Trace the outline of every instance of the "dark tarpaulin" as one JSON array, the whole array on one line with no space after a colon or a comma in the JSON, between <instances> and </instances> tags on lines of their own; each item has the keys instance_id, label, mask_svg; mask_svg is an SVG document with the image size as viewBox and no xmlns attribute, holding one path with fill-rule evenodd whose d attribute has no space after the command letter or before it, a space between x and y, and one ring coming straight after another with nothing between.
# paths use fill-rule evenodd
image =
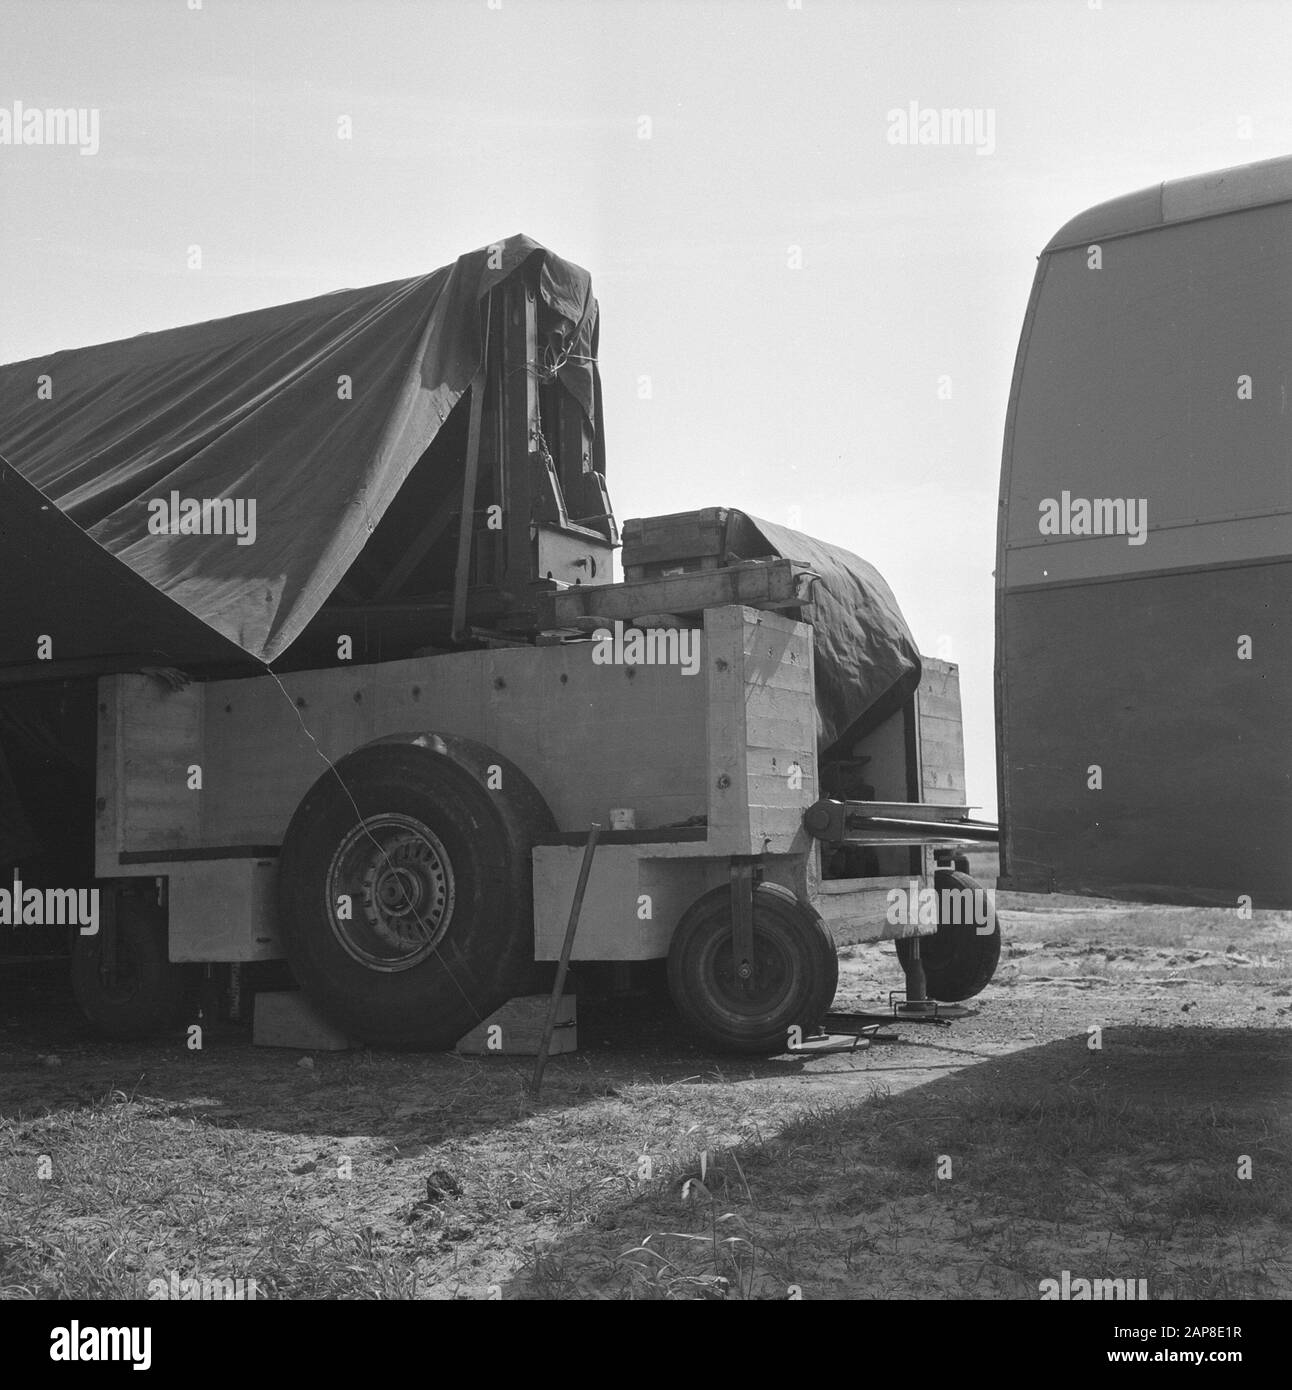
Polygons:
<instances>
[{"instance_id":1,"label":"dark tarpaulin","mask_svg":"<svg viewBox=\"0 0 1292 1390\"><path fill-rule=\"evenodd\" d=\"M0 546L6 559L7 578L0 588L0 686L4 685L4 667L34 667L41 653L37 644L49 638L49 655L56 661L107 656L127 658L141 665L198 665L210 662L246 661L241 648L175 602L91 539L71 519L5 461L0 458ZM51 664L51 678L59 673Z\"/></svg>"},{"instance_id":2,"label":"dark tarpaulin","mask_svg":"<svg viewBox=\"0 0 1292 1390\"><path fill-rule=\"evenodd\" d=\"M814 659L820 758L847 757L853 744L892 715L914 696L922 677L919 652L889 586L874 567L852 553L795 531L733 510L728 521L727 548L743 558L758 558L771 554L806 564L821 577L814 588Z\"/></svg>"},{"instance_id":3,"label":"dark tarpaulin","mask_svg":"<svg viewBox=\"0 0 1292 1390\"><path fill-rule=\"evenodd\" d=\"M8 578L0 590L0 668L33 666L40 637L49 637L55 662L102 658L184 667L272 660L285 652L326 602L471 382L481 356L481 299L536 256L540 294L562 327L560 380L591 421L597 468L605 458L595 358L597 307L587 273L518 235L426 275L0 367L0 520ZM822 755L840 754L910 699L921 677L917 650L887 583L865 560L797 532L732 511L728 550L744 558L777 554L809 564L820 575L814 612L817 687ZM150 535L148 502L175 494L184 499L241 499L256 502L255 543L240 546L233 535Z\"/></svg>"},{"instance_id":4,"label":"dark tarpaulin","mask_svg":"<svg viewBox=\"0 0 1292 1390\"><path fill-rule=\"evenodd\" d=\"M534 256L541 257L540 291L547 306L564 320L566 359L559 378L589 416L600 452L599 388L592 359L598 312L588 273L517 235L424 276L317 298L0 367L0 456L0 538L9 564L0 600L0 667L33 663L38 635L51 638L55 661L139 654L160 665L275 659L291 645L346 572L471 380L481 359L481 298ZM150 535L148 502L179 498L255 500L255 543L241 545L233 535Z\"/></svg>"}]
</instances>

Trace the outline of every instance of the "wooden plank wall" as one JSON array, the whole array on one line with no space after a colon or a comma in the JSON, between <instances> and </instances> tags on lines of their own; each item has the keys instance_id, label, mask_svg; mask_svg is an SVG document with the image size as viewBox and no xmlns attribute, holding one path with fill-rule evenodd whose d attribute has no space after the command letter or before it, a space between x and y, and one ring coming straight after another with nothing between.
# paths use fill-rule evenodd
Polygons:
<instances>
[{"instance_id":1,"label":"wooden plank wall","mask_svg":"<svg viewBox=\"0 0 1292 1390\"><path fill-rule=\"evenodd\" d=\"M117 853L277 845L302 796L332 762L375 738L399 732L450 731L480 741L516 763L545 796L561 830L584 830L592 819L607 825L611 807L633 807L638 829L654 829L708 813L710 854L789 853L807 849L801 811L818 796L815 769L816 720L810 627L772 613L732 605L709 612L696 675L675 666L597 665L591 643L474 652L283 675L195 685L174 693L139 675L106 678L100 690L105 709L99 759L102 814L99 873L117 872ZM201 792L186 787L190 764L202 767Z\"/></svg>"},{"instance_id":2,"label":"wooden plank wall","mask_svg":"<svg viewBox=\"0 0 1292 1390\"><path fill-rule=\"evenodd\" d=\"M706 612L706 662L710 679L709 728L709 849L732 854L782 854L810 847L802 825L802 811L817 798L816 763L816 718L811 627L778 614L733 606Z\"/></svg>"},{"instance_id":3,"label":"wooden plank wall","mask_svg":"<svg viewBox=\"0 0 1292 1390\"><path fill-rule=\"evenodd\" d=\"M611 807L634 807L639 828L652 828L703 813L706 805L705 674L686 675L676 666L595 665L590 642L555 647L483 651L285 675L221 682L166 694L146 678L127 676L105 680L116 733L100 742L100 795L113 806L103 845L128 851L279 844L296 805L328 764L374 738L400 732L451 731L481 741L515 762L544 795L561 829L582 830L594 819L607 824ZM187 792L183 773L190 762L203 765L203 791Z\"/></svg>"},{"instance_id":4,"label":"wooden plank wall","mask_svg":"<svg viewBox=\"0 0 1292 1390\"><path fill-rule=\"evenodd\" d=\"M921 771L921 800L934 805L964 805L966 793L963 735L958 665L929 657L922 657L923 677L917 693Z\"/></svg>"},{"instance_id":5,"label":"wooden plank wall","mask_svg":"<svg viewBox=\"0 0 1292 1390\"><path fill-rule=\"evenodd\" d=\"M96 872L103 877L118 873L117 852L136 844L154 849L177 850L200 843L203 793L189 787L189 767L202 762L204 710L203 688L196 685L172 692L151 678L136 674L105 677L99 681L96 828Z\"/></svg>"}]
</instances>

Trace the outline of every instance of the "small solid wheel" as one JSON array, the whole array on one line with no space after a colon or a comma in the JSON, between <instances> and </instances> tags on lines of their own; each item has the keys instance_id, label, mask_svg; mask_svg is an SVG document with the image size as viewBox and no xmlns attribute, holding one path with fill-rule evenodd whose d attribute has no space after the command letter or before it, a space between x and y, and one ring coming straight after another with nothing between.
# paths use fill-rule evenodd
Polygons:
<instances>
[{"instance_id":1,"label":"small solid wheel","mask_svg":"<svg viewBox=\"0 0 1292 1390\"><path fill-rule=\"evenodd\" d=\"M668 983L675 1006L689 1027L705 1040L725 1050L763 1054L787 1051L795 1026L804 1037L812 1033L833 1002L838 980L838 961L832 936L820 917L784 887L762 882L753 891L753 976L745 982L737 978L733 954L731 892L727 885L704 894L685 912L673 936L668 957Z\"/></svg>"},{"instance_id":2,"label":"small solid wheel","mask_svg":"<svg viewBox=\"0 0 1292 1390\"><path fill-rule=\"evenodd\" d=\"M919 951L929 997L940 1002L959 1002L976 996L991 981L1000 958L1001 936L991 894L975 879L959 871L939 870L933 879L938 901L939 926L936 935L921 936ZM913 960L912 938L899 938L896 943L897 954L904 968ZM982 905L982 914L964 910Z\"/></svg>"},{"instance_id":3,"label":"small solid wheel","mask_svg":"<svg viewBox=\"0 0 1292 1390\"><path fill-rule=\"evenodd\" d=\"M116 969L111 970L104 954L105 928L92 936L75 935L71 963L71 979L74 996L82 1012L100 1033L115 1039L140 1039L180 1023L192 976L191 970L168 960L167 913L152 900L134 892L120 893L116 906Z\"/></svg>"},{"instance_id":4,"label":"small solid wheel","mask_svg":"<svg viewBox=\"0 0 1292 1390\"><path fill-rule=\"evenodd\" d=\"M550 812L529 780L509 761L478 743L448 735L402 735L368 744L343 758L307 792L288 827L279 863L278 894L280 928L290 966L303 991L325 1016L357 1041L390 1046L449 1047L513 996L527 991L534 978L531 850L535 834L553 827Z\"/></svg>"}]
</instances>

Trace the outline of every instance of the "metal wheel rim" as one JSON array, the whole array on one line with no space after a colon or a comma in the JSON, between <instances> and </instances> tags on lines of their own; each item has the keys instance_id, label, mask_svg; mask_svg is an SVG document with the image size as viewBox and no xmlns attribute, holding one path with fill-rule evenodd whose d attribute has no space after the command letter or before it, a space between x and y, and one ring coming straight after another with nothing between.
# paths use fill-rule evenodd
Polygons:
<instances>
[{"instance_id":1,"label":"metal wheel rim","mask_svg":"<svg viewBox=\"0 0 1292 1390\"><path fill-rule=\"evenodd\" d=\"M791 996L794 974L792 953L778 935L760 928L754 921L753 958L754 973L751 992L746 993L736 976L730 926L724 923L721 933L712 938L703 954L700 967L710 993L723 1010L734 1017L744 1019L763 1018Z\"/></svg>"},{"instance_id":2,"label":"metal wheel rim","mask_svg":"<svg viewBox=\"0 0 1292 1390\"><path fill-rule=\"evenodd\" d=\"M327 874L326 895L328 918L334 936L347 953L370 969L391 973L413 968L432 954L444 938L452 920L456 889L451 861L441 841L423 822L395 812L366 817L351 829L335 851ZM349 899L349 916L342 912L342 899Z\"/></svg>"}]
</instances>

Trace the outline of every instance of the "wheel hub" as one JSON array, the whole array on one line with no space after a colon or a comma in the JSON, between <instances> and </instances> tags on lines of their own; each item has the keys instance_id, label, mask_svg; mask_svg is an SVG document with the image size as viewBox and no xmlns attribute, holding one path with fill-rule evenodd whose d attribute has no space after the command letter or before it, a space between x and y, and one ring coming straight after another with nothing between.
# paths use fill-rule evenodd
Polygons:
<instances>
[{"instance_id":1,"label":"wheel hub","mask_svg":"<svg viewBox=\"0 0 1292 1390\"><path fill-rule=\"evenodd\" d=\"M780 997L789 986L791 970L783 952L774 941L755 926L752 959L736 963L729 937L717 942L711 965L713 980L726 1005L736 1012L762 1011Z\"/></svg>"}]
</instances>

